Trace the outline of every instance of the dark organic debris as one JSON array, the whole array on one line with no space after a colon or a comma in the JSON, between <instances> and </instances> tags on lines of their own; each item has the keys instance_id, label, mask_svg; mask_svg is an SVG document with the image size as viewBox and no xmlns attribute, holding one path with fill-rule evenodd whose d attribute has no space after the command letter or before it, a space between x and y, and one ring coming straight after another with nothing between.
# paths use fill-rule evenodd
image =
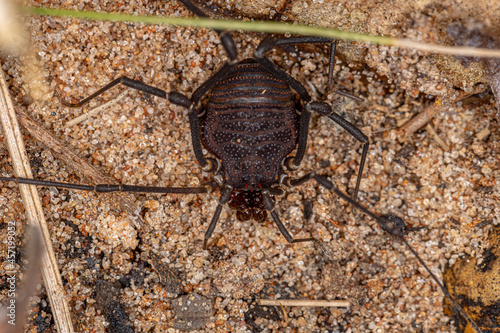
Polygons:
<instances>
[{"instance_id":1,"label":"dark organic debris","mask_svg":"<svg viewBox=\"0 0 500 333\"><path fill-rule=\"evenodd\" d=\"M162 258L158 255L154 253L151 253L149 262L153 267L160 277L161 282L168 292L174 294L179 295L182 291L182 286L181 281L176 270L170 267L166 264L162 262Z\"/></svg>"},{"instance_id":2,"label":"dark organic debris","mask_svg":"<svg viewBox=\"0 0 500 333\"><path fill-rule=\"evenodd\" d=\"M195 294L189 294L175 299L172 303L172 307L175 313L175 317L174 328L185 330L195 330L204 328L207 324L213 320L213 305L211 300L205 297Z\"/></svg>"},{"instance_id":3,"label":"dark organic debris","mask_svg":"<svg viewBox=\"0 0 500 333\"><path fill-rule=\"evenodd\" d=\"M500 287L498 283L500 276L500 262L497 260L500 255L500 250L497 244L499 243L498 228L494 228L488 240L491 247L486 249L481 259L470 257L466 257L458 261L452 266L446 268L443 276L443 280L450 293L463 306L465 310L483 332L498 332L500 328ZM445 300L446 312L458 323L458 332L465 332L470 326L460 313L450 308L448 300Z\"/></svg>"},{"instance_id":4,"label":"dark organic debris","mask_svg":"<svg viewBox=\"0 0 500 333\"><path fill-rule=\"evenodd\" d=\"M248 309L245 313L245 322L253 332L261 332L266 321L278 321L287 315L283 311L283 307L273 306L267 306L258 304L257 300L253 300L249 305ZM289 286L286 284L282 284L275 282L266 284L259 294L260 299L273 299L277 298L284 299L296 299L299 295L299 294L294 286Z\"/></svg>"},{"instance_id":5,"label":"dark organic debris","mask_svg":"<svg viewBox=\"0 0 500 333\"><path fill-rule=\"evenodd\" d=\"M104 315L109 324L108 329L110 333L133 333L134 329L130 324L129 316L125 311L119 299L120 290L119 283L112 283L108 281L99 281L95 289L95 295L96 305L98 308Z\"/></svg>"}]
</instances>

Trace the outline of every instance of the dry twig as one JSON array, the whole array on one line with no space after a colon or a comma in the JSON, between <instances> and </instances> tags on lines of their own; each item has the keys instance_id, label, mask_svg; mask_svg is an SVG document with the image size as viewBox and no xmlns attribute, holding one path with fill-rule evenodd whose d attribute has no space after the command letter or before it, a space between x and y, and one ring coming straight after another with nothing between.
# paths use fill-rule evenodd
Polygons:
<instances>
[{"instance_id":1,"label":"dry twig","mask_svg":"<svg viewBox=\"0 0 500 333\"><path fill-rule=\"evenodd\" d=\"M118 101L119 101L127 94L128 90L126 90L123 92L115 98L81 115L69 121L65 124L66 127L70 127L74 125L76 125L84 121L93 116L98 114L102 111L111 107L112 106L116 105Z\"/></svg>"},{"instance_id":2,"label":"dry twig","mask_svg":"<svg viewBox=\"0 0 500 333\"><path fill-rule=\"evenodd\" d=\"M291 306L314 307L349 307L350 305L349 301L341 300L332 301L322 300L311 300L305 299L301 300L291 299L258 299L257 302L259 305L266 306Z\"/></svg>"},{"instance_id":3,"label":"dry twig","mask_svg":"<svg viewBox=\"0 0 500 333\"><path fill-rule=\"evenodd\" d=\"M439 106L434 103L429 106L423 111L418 114L403 125L398 131L403 135L399 136L404 140L408 139L415 132L425 125L435 116L440 112L445 110L444 106ZM470 96L478 93L483 91L487 88L484 84L480 84L475 86L471 92L460 91L454 98L451 102L456 103Z\"/></svg>"},{"instance_id":4,"label":"dry twig","mask_svg":"<svg viewBox=\"0 0 500 333\"><path fill-rule=\"evenodd\" d=\"M59 333L68 333L74 331L72 325L69 309L67 304L60 274L50 239L50 234L45 219L40 199L37 191L36 186L23 185L19 185L20 190L26 211L28 221L31 225L40 229L42 235L45 251L42 264L42 275L49 299L56 326ZM16 177L32 178L30 167L22 138L16 118L16 116L3 71L0 68L0 115L5 139L13 164L14 172Z\"/></svg>"}]
</instances>

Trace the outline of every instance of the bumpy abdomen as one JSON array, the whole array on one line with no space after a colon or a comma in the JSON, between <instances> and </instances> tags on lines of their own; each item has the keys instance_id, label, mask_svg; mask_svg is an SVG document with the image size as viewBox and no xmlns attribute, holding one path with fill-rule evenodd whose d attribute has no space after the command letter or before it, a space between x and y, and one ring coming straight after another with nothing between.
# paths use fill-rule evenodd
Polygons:
<instances>
[{"instance_id":1,"label":"bumpy abdomen","mask_svg":"<svg viewBox=\"0 0 500 333\"><path fill-rule=\"evenodd\" d=\"M294 97L291 90L287 84L267 72L256 63L251 60L246 60L238 65L229 76L211 90L202 134L204 143L208 149L222 161L226 182L236 188L258 189L261 185L264 189L277 181L280 170L280 162L296 147L298 136L298 116L295 110Z\"/></svg>"}]
</instances>

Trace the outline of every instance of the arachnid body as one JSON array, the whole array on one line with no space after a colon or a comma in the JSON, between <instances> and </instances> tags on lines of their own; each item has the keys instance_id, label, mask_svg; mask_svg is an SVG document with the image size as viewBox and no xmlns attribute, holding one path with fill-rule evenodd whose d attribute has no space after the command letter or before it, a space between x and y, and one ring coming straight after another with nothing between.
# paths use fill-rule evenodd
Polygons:
<instances>
[{"instance_id":1,"label":"arachnid body","mask_svg":"<svg viewBox=\"0 0 500 333\"><path fill-rule=\"evenodd\" d=\"M140 214L153 231L142 233L140 242L128 242L129 232L118 233L107 225L125 223L98 204L99 196L78 191L42 189L55 232L63 247L58 251L64 272L71 284L76 279L86 281L69 291L82 312L91 313L93 304L84 300L93 296L84 287L93 276L104 272L107 279L124 279L123 288L139 296L127 303L127 312L134 313L137 323L152 323L152 314L167 315L167 322L173 322L172 314L161 311L166 301L158 290L162 288L161 279L147 262L153 253L175 266L185 280L185 291L211 296L213 272L222 271L215 287L230 295L238 288L234 271L239 271L255 283L249 291L262 290L260 284L288 282L287 289L298 287L314 297L335 297L334 289L325 285L325 274L333 270L312 245L285 246L287 242L276 229L271 215L266 218L267 223L240 222L235 218L259 220L266 208L262 204L250 203L261 210L247 211L248 203L243 203L236 213L227 208L222 210L218 226L209 242L211 255L201 251L204 235L219 200L212 195L177 194L161 197L148 195L145 206L140 195L137 207L144 207ZM409 327L439 329L446 324L441 313L435 311L441 299L431 282L421 280L425 274L419 271L414 261L398 254L376 225L368 228L369 219L352 217L334 194L311 183L290 190L285 197L277 197L275 212L279 213L291 235L320 238L340 264L339 275L350 277L357 283L345 285L344 290L368 292L371 299L369 315L335 314L326 310L294 310L291 326L295 317L318 318L317 327L342 327L346 322L362 331L368 331L373 318L380 318L380 325L388 330ZM48 42L47 51L56 50L45 58L54 79L52 88L60 90L68 102L70 97L86 96L119 75L126 75L169 91L177 90L188 97L221 66L211 49L218 49L218 57L225 59L216 35L204 39L204 30L139 27L118 32L115 24L106 23L93 26L94 34L80 44L71 40L82 33L74 22L63 21L51 29L65 28L58 31L69 51L58 57L57 44ZM213 173L203 173L198 181L200 167L193 157L187 110L156 99L154 107L148 105L140 94L130 93L120 105L104 112L101 117L67 130L57 128L61 122L81 113L80 109L60 107L54 98L50 103L58 108L54 110L34 110L42 124L54 127L54 131L83 157L99 165L121 183L154 185L199 186L213 179ZM361 124L377 149L370 149L370 162L361 189L362 202L367 199L381 211L398 211L404 217L407 207L419 206L421 202L413 187L419 187L419 181L401 171L401 165L428 182L427 175L416 168L426 164L419 152L427 147L417 145L417 153L398 157L398 146L366 130L384 128L380 111L363 107L355 124ZM305 172L318 169L319 161L329 161L332 165L320 173L334 176L332 182L353 194L362 151L353 139L336 128L329 119L312 114L308 148L299 171L285 171L290 175L302 176ZM309 80L317 87L326 86L327 61L318 62L316 70L305 71L301 66L289 65L290 59L278 57L277 64L282 65L303 85ZM246 311L244 305L230 300L232 296L221 296L224 303L215 304L215 316L231 313L228 318L217 322L229 332L239 325L236 310ZM40 176L59 182L67 175L55 158L44 150ZM247 42L247 36L237 39L239 59L252 58L259 41ZM151 43L167 32L169 37L149 53L143 55L141 38L148 36ZM434 228L432 233L414 233L415 244L423 238L427 247L435 244L440 238ZM313 201L313 215L308 223L302 218L302 198ZM260 196L244 195L229 201L226 206L238 206L240 201L264 201ZM107 31L114 37L103 46L93 36L107 37L98 31ZM94 101L92 106L100 105L116 94L115 90ZM122 43L108 48L108 44L123 39L129 42L139 38L135 46ZM439 260L422 251L433 267L439 267ZM411 210L420 220L423 216L420 208ZM240 193L260 193L259 180L255 189ZM349 80L349 75L340 72L341 80ZM359 81L351 91L357 91L362 87ZM377 305L383 299L388 299L387 304ZM47 172L47 163L55 167ZM200 131L200 140L204 140L204 133ZM207 157L217 156L205 151ZM440 214L436 210L429 218ZM136 330L148 330L137 325ZM387 189L394 188L395 196ZM136 36L126 35L132 30Z\"/></svg>"},{"instance_id":2,"label":"arachnid body","mask_svg":"<svg viewBox=\"0 0 500 333\"><path fill-rule=\"evenodd\" d=\"M229 32L216 30L228 57L226 63L195 90L190 98L174 90L168 92L125 76L117 78L86 98L73 103L60 99L63 104L70 107L80 107L116 86L121 85L167 100L171 103L187 109L194 155L203 170L214 174L213 179L199 187L156 187L102 184L94 186L75 185L63 183L13 179L21 183L25 183L93 191L100 193L115 192L169 193L184 194L201 194L219 190L221 194L220 200L204 238L204 249L216 226L223 208L230 201L240 203L231 207L238 209L238 218L247 220L253 217L261 221L265 219L263 212L268 211L281 232L288 242L316 241L314 238L293 239L275 210L274 196L284 194L284 187L294 187L313 179L322 185L314 171L299 178L289 176L286 171L294 171L298 169L306 151L311 112L328 117L342 127L364 145L354 193L356 199L369 146L367 137L355 126L334 112L328 103L313 101L304 86L267 58L266 54L276 46L283 45L331 43L330 69L331 82L336 42L330 38L312 37L282 38L265 38L259 44L252 58L239 61L235 42ZM179 0L193 13L201 17L207 16L188 0ZM215 157L207 157L203 152L204 145ZM208 95L208 106L201 103L204 95ZM289 156L293 150L295 155Z\"/></svg>"}]
</instances>

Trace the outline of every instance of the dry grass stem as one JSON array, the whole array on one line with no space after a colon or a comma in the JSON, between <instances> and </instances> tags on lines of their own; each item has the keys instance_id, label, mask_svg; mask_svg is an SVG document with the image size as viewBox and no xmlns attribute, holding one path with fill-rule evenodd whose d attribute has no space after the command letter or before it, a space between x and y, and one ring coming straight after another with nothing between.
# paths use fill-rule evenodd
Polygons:
<instances>
[{"instance_id":1,"label":"dry grass stem","mask_svg":"<svg viewBox=\"0 0 500 333\"><path fill-rule=\"evenodd\" d=\"M82 115L77 117L72 120L67 122L65 125L66 127L70 127L78 124L84 121L93 116L98 114L102 111L112 107L113 106L117 104L126 94L128 90L126 90L112 100L109 101L97 107Z\"/></svg>"},{"instance_id":2,"label":"dry grass stem","mask_svg":"<svg viewBox=\"0 0 500 333\"><path fill-rule=\"evenodd\" d=\"M418 130L429 122L437 113L443 109L436 104L432 104L423 111L419 113L414 117L404 124L399 130L403 134L402 136L405 140Z\"/></svg>"},{"instance_id":3,"label":"dry grass stem","mask_svg":"<svg viewBox=\"0 0 500 333\"><path fill-rule=\"evenodd\" d=\"M36 186L23 185L19 185L21 194L25 207L27 220L31 225L40 229L43 240L45 251L42 264L42 275L49 299L56 326L59 333L66 333L73 332L72 322L68 306L66 302L65 295L59 270L50 239L50 234L45 219L41 203ZM32 178L30 167L11 98L9 92L3 71L0 69L0 114L5 140L7 146L11 157L15 175L17 177Z\"/></svg>"},{"instance_id":4,"label":"dry grass stem","mask_svg":"<svg viewBox=\"0 0 500 333\"><path fill-rule=\"evenodd\" d=\"M433 126L429 123L426 126L427 131L431 134L434 139L439 145L443 150L448 151L449 149L448 147L442 139L441 139L436 131Z\"/></svg>"},{"instance_id":5,"label":"dry grass stem","mask_svg":"<svg viewBox=\"0 0 500 333\"><path fill-rule=\"evenodd\" d=\"M404 140L408 139L411 135L428 123L432 118L445 109L445 106L438 106L437 104L433 103L424 110L408 121L398 130L402 134L401 137ZM487 88L484 84L479 84L473 88L470 92L463 91L459 91L456 96L452 102L456 103L472 95L479 93L483 91Z\"/></svg>"},{"instance_id":6,"label":"dry grass stem","mask_svg":"<svg viewBox=\"0 0 500 333\"><path fill-rule=\"evenodd\" d=\"M382 45L386 45L437 53L467 56L488 57L500 57L500 50L484 48L479 48L447 46L418 42L406 39L401 39L383 36L364 34L304 25L285 23L270 21L256 21L222 20L203 18L187 18L152 16L129 15L117 13L109 13L88 11L72 10L25 6L21 9L28 13L39 15L48 15L60 17L70 17L82 19L99 20L105 20L119 22L135 22L149 24L154 24L210 28L215 29L237 31L237 30L274 33L287 33L299 35L317 36L373 43Z\"/></svg>"},{"instance_id":7,"label":"dry grass stem","mask_svg":"<svg viewBox=\"0 0 500 333\"><path fill-rule=\"evenodd\" d=\"M349 307L350 305L349 301L341 300L332 301L320 300L310 300L302 299L304 300L286 299L260 299L256 301L259 305L268 306L290 306L313 307Z\"/></svg>"}]
</instances>

